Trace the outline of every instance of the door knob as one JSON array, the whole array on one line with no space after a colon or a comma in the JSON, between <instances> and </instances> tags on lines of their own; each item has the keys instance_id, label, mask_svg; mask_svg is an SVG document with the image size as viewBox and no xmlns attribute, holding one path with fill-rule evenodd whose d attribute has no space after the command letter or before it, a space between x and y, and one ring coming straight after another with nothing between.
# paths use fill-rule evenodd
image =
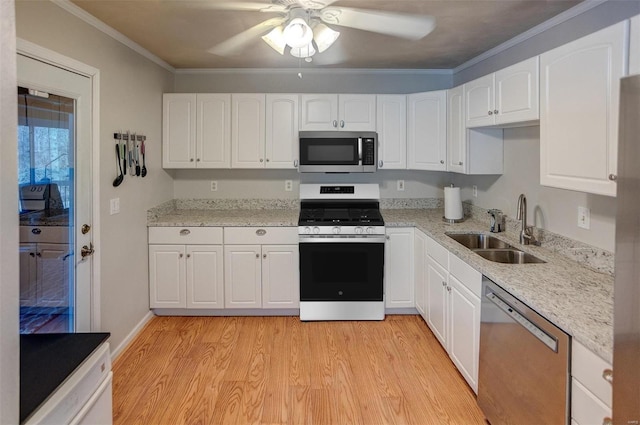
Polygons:
<instances>
[{"instance_id":1,"label":"door knob","mask_svg":"<svg viewBox=\"0 0 640 425\"><path fill-rule=\"evenodd\" d=\"M94 252L93 246L91 242L89 245L90 246L85 245L82 247L81 252L81 257L84 258L93 254Z\"/></svg>"},{"instance_id":2,"label":"door knob","mask_svg":"<svg viewBox=\"0 0 640 425\"><path fill-rule=\"evenodd\" d=\"M81 232L82 234L86 234L91 230L91 226L87 224L83 224L81 228Z\"/></svg>"}]
</instances>

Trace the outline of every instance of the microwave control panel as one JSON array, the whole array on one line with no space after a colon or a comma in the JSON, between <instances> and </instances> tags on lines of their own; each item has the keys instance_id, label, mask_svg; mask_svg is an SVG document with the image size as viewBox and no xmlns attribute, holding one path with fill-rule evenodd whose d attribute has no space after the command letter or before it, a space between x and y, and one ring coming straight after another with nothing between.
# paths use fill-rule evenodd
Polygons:
<instances>
[{"instance_id":1,"label":"microwave control panel","mask_svg":"<svg viewBox=\"0 0 640 425\"><path fill-rule=\"evenodd\" d=\"M363 143L362 165L375 165L375 138L363 138L362 145Z\"/></svg>"}]
</instances>

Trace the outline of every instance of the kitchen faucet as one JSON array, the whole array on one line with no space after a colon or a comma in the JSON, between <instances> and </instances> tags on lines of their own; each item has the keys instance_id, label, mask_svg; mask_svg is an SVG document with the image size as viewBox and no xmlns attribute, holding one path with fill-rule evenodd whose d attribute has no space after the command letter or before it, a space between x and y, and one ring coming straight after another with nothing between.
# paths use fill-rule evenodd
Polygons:
<instances>
[{"instance_id":1,"label":"kitchen faucet","mask_svg":"<svg viewBox=\"0 0 640 425\"><path fill-rule=\"evenodd\" d=\"M522 224L521 230L519 236L519 240L520 244L528 245L530 244L539 245L533 234L533 226L527 226L527 213L526 196L523 194L521 194L518 199L516 217L517 220L521 220Z\"/></svg>"}]
</instances>

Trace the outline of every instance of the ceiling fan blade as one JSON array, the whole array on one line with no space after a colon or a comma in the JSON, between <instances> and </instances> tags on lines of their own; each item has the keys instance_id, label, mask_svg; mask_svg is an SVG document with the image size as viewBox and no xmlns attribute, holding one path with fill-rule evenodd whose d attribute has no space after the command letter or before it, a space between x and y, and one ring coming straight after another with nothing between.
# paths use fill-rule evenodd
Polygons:
<instances>
[{"instance_id":1,"label":"ceiling fan blade","mask_svg":"<svg viewBox=\"0 0 640 425\"><path fill-rule=\"evenodd\" d=\"M206 2L199 2L193 3L204 8L216 10L243 11L271 12L280 13L286 12L286 8L283 6L275 4L255 2L235 1L210 1Z\"/></svg>"},{"instance_id":2,"label":"ceiling fan blade","mask_svg":"<svg viewBox=\"0 0 640 425\"><path fill-rule=\"evenodd\" d=\"M246 30L231 37L208 50L211 53L220 56L229 56L241 54L246 45L252 42L257 38L263 35L284 22L285 18L271 18L256 25Z\"/></svg>"},{"instance_id":3,"label":"ceiling fan blade","mask_svg":"<svg viewBox=\"0 0 640 425\"><path fill-rule=\"evenodd\" d=\"M329 7L322 10L320 13L321 20L329 24L349 27L403 38L413 40L417 40L422 38L431 32L435 27L435 18L428 15L416 15L349 8L339 7Z\"/></svg>"}]
</instances>

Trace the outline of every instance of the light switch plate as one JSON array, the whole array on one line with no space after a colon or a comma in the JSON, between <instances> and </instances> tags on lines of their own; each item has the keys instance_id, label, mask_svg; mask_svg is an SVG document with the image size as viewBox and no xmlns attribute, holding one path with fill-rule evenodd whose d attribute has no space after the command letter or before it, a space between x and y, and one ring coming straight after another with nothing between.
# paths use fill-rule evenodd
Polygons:
<instances>
[{"instance_id":1,"label":"light switch plate","mask_svg":"<svg viewBox=\"0 0 640 425\"><path fill-rule=\"evenodd\" d=\"M473 197L477 197L477 186L475 185L472 186Z\"/></svg>"},{"instance_id":2,"label":"light switch plate","mask_svg":"<svg viewBox=\"0 0 640 425\"><path fill-rule=\"evenodd\" d=\"M405 189L405 181L403 180L397 180L397 190L400 191L404 191Z\"/></svg>"},{"instance_id":3,"label":"light switch plate","mask_svg":"<svg viewBox=\"0 0 640 425\"><path fill-rule=\"evenodd\" d=\"M577 222L578 227L586 229L590 229L590 209L586 207L583 207L579 206L578 209L578 224Z\"/></svg>"},{"instance_id":4,"label":"light switch plate","mask_svg":"<svg viewBox=\"0 0 640 425\"><path fill-rule=\"evenodd\" d=\"M113 198L111 199L110 200L110 215L118 214L120 211L120 199L118 198Z\"/></svg>"}]
</instances>

